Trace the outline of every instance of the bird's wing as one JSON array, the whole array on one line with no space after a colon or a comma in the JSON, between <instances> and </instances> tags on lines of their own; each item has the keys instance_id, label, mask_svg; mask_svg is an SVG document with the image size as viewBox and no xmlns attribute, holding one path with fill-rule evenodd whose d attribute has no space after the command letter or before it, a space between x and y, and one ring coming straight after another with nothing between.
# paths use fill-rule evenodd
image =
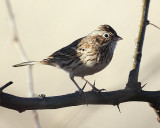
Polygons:
<instances>
[{"instance_id":1,"label":"bird's wing","mask_svg":"<svg viewBox=\"0 0 160 128\"><path fill-rule=\"evenodd\" d=\"M49 64L58 62L62 60L65 61L65 60L67 61L69 59L75 59L75 58L80 56L82 53L79 53L77 49L78 47L78 45L84 37L83 37L81 38L80 38L75 41L69 45L57 51L52 54L47 58L43 60L44 63Z\"/></svg>"}]
</instances>

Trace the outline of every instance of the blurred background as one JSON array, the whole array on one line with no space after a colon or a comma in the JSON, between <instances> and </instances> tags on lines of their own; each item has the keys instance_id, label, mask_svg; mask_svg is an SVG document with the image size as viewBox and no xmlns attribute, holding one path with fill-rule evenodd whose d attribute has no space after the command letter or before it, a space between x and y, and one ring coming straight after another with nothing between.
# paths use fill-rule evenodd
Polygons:
<instances>
[{"instance_id":1,"label":"blurred background","mask_svg":"<svg viewBox=\"0 0 160 128\"><path fill-rule=\"evenodd\" d=\"M69 44L75 40L88 34L102 24L108 24L112 26L123 39L118 44L112 61L106 69L94 75L85 77L93 83L96 79L96 88L104 88L109 91L123 89L128 80L128 76L133 58L134 46L135 48L134 42L136 38L138 30L142 4L141 0L65 0L15 0L11 0L19 35L25 50L30 60L42 60L57 50ZM117 108L118 107L106 105L85 105L58 109L56 110L38 110L40 121L42 128L107 128L125 128L123 127L138 128L144 127L147 128L158 128L159 124L156 119L156 115L147 103L133 102L128 102L126 103L120 104L121 112L120 114ZM28 91L29 91L26 78L26 67L18 68L13 68L12 65L22 61L12 41L12 32L10 24L10 21L4 0L0 0L0 57L1 61L0 74L0 87L11 80L15 83L7 88L5 92L24 97L28 97ZM144 89L150 91L159 90L160 62L160 30L150 25L147 28L144 43L142 59L139 80L143 84L148 83ZM37 94L44 94L47 96L55 96L75 92L77 88L75 86L69 78L68 74L56 68L38 65L33 68L34 85L35 93ZM0 107L0 128L33 128L34 126L31 111L26 111L22 113L4 108ZM158 26L160 26L160 0L154 0L150 2L149 16L149 20ZM80 78L79 78L75 78L81 87L85 84ZM85 90L89 90L91 89L88 85Z\"/></svg>"}]
</instances>

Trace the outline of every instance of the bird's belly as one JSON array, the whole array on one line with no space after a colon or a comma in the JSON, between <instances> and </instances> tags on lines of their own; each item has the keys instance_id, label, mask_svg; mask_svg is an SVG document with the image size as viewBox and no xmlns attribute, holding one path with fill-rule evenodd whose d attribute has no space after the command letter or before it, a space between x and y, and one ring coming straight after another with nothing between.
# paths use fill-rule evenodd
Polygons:
<instances>
[{"instance_id":1,"label":"bird's belly","mask_svg":"<svg viewBox=\"0 0 160 128\"><path fill-rule=\"evenodd\" d=\"M107 63L103 63L101 64L97 64L93 66L90 66L83 64L77 68L72 72L74 75L75 76L81 76L82 77L87 75L91 75L96 73L104 69L108 64Z\"/></svg>"},{"instance_id":2,"label":"bird's belly","mask_svg":"<svg viewBox=\"0 0 160 128\"><path fill-rule=\"evenodd\" d=\"M72 74L74 74L74 76L80 76L82 77L87 75L91 75L96 73L102 70L111 62L112 58L112 56L113 54L108 55L111 57L105 56L107 57L102 60L101 61L100 57L96 58L96 57L91 58L93 59L86 58L86 62L85 60L83 60L83 64L79 66L76 67L78 68L74 68L76 69L72 71ZM87 61L88 60L90 61Z\"/></svg>"}]
</instances>

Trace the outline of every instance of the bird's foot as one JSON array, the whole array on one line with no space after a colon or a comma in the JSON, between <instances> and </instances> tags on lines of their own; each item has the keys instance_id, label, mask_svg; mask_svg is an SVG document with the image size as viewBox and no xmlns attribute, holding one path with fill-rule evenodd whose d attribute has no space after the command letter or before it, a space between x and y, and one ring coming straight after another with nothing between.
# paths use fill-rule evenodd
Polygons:
<instances>
[{"instance_id":1,"label":"bird's foot","mask_svg":"<svg viewBox=\"0 0 160 128\"><path fill-rule=\"evenodd\" d=\"M39 99L43 99L47 96L45 94L41 94L37 97L39 97Z\"/></svg>"},{"instance_id":2,"label":"bird's foot","mask_svg":"<svg viewBox=\"0 0 160 128\"><path fill-rule=\"evenodd\" d=\"M106 89L99 89L95 87L95 80L94 83L92 86L92 90L90 90L97 93L101 93L102 91L106 91Z\"/></svg>"},{"instance_id":3,"label":"bird's foot","mask_svg":"<svg viewBox=\"0 0 160 128\"><path fill-rule=\"evenodd\" d=\"M94 86L91 91L98 93L101 93L102 91L106 91L106 89L98 89Z\"/></svg>"}]
</instances>

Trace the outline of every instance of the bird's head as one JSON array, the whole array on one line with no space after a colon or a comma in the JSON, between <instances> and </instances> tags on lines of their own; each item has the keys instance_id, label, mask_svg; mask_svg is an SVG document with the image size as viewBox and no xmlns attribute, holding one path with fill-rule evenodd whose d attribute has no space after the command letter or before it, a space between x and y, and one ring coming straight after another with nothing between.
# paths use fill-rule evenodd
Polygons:
<instances>
[{"instance_id":1,"label":"bird's head","mask_svg":"<svg viewBox=\"0 0 160 128\"><path fill-rule=\"evenodd\" d=\"M107 25L100 25L96 30L89 34L90 38L91 38L102 45L106 45L111 43L115 43L120 40L121 40L123 39L119 36L118 36L116 32L111 26Z\"/></svg>"}]
</instances>

